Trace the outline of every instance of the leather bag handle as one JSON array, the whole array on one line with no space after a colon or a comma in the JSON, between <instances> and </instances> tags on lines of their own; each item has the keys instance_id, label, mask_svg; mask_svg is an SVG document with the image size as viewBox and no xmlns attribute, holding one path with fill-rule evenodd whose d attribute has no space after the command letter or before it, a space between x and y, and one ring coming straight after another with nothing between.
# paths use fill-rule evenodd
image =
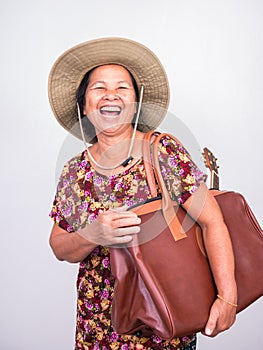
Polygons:
<instances>
[{"instance_id":1,"label":"leather bag handle","mask_svg":"<svg viewBox=\"0 0 263 350\"><path fill-rule=\"evenodd\" d=\"M152 197L157 197L157 188L158 188L155 177L153 169L153 166L151 154L150 150L152 145L153 140L155 139L158 134L154 131L150 131L145 134L143 142L143 157L147 180L150 190Z\"/></svg>"},{"instance_id":2,"label":"leather bag handle","mask_svg":"<svg viewBox=\"0 0 263 350\"><path fill-rule=\"evenodd\" d=\"M152 195L157 196L156 180L162 195L162 209L164 217L175 240L176 241L181 239L187 237L182 228L182 226L176 215L176 206L178 209L178 204L175 203L171 198L167 190L161 171L159 162L158 151L158 146L160 143L161 138L167 135L171 137L169 134L163 133L159 133L152 131L145 134L143 149L143 155L147 179L150 189ZM152 146L152 156L150 151Z\"/></svg>"}]
</instances>

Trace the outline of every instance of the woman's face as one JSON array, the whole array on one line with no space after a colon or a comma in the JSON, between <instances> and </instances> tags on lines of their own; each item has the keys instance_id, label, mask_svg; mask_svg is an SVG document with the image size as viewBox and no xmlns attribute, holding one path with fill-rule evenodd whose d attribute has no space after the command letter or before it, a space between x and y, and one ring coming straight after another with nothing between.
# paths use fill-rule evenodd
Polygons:
<instances>
[{"instance_id":1,"label":"woman's face","mask_svg":"<svg viewBox=\"0 0 263 350\"><path fill-rule=\"evenodd\" d=\"M89 83L85 95L85 101L86 101L83 112L87 115L89 119L94 126L97 132L101 132L109 134L115 134L118 132L123 132L125 128L130 128L136 109L136 96L130 74L124 67L112 64L98 67L90 74Z\"/></svg>"}]
</instances>

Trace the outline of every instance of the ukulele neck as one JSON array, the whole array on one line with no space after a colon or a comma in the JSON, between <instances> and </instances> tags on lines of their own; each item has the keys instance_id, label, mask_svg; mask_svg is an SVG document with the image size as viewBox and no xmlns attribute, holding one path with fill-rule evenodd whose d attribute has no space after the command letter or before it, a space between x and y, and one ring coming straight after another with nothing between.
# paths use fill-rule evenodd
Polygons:
<instances>
[{"instance_id":1,"label":"ukulele neck","mask_svg":"<svg viewBox=\"0 0 263 350\"><path fill-rule=\"evenodd\" d=\"M217 173L213 170L210 173L211 177L210 178L210 188L215 190L219 190L219 177Z\"/></svg>"}]
</instances>

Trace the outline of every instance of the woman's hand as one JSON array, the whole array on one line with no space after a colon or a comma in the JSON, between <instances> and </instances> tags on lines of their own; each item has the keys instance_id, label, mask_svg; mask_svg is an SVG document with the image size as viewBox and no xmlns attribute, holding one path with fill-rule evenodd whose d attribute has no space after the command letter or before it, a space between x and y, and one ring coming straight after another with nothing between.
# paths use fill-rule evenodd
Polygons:
<instances>
[{"instance_id":1,"label":"woman's hand","mask_svg":"<svg viewBox=\"0 0 263 350\"><path fill-rule=\"evenodd\" d=\"M53 251L57 258L62 261L65 260L72 263L76 263L81 261L87 257L97 245L101 245L108 246L126 244L132 241L133 236L140 231L139 225L141 220L137 216L136 214L131 211L127 211L127 207L121 207L116 209L107 211L99 215L95 221L84 229L78 230L80 231L70 233L60 227L56 224L53 225L52 231L50 237L50 244Z\"/></svg>"},{"instance_id":2,"label":"woman's hand","mask_svg":"<svg viewBox=\"0 0 263 350\"><path fill-rule=\"evenodd\" d=\"M232 305L231 305L224 301L217 298L211 308L209 318L205 328L204 334L210 337L214 337L221 332L226 330L230 328L234 323L236 318L236 307Z\"/></svg>"},{"instance_id":3,"label":"woman's hand","mask_svg":"<svg viewBox=\"0 0 263 350\"><path fill-rule=\"evenodd\" d=\"M132 211L128 211L126 206L114 209L110 209L106 211L99 215L95 221L84 229L77 231L80 235L90 242L97 245L108 246L124 244L131 242L134 235L140 232L140 227L138 226L142 220Z\"/></svg>"}]
</instances>

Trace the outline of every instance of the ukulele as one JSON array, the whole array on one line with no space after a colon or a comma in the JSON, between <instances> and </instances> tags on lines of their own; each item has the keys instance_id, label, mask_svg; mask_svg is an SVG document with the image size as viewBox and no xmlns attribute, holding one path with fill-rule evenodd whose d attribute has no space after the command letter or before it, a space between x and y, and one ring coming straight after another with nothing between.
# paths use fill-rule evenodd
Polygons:
<instances>
[{"instance_id":1,"label":"ukulele","mask_svg":"<svg viewBox=\"0 0 263 350\"><path fill-rule=\"evenodd\" d=\"M217 160L213 154L209 149L205 147L203 150L203 155L206 167L210 170L210 189L217 190L219 190L219 176L218 169L219 167L216 162Z\"/></svg>"}]
</instances>

